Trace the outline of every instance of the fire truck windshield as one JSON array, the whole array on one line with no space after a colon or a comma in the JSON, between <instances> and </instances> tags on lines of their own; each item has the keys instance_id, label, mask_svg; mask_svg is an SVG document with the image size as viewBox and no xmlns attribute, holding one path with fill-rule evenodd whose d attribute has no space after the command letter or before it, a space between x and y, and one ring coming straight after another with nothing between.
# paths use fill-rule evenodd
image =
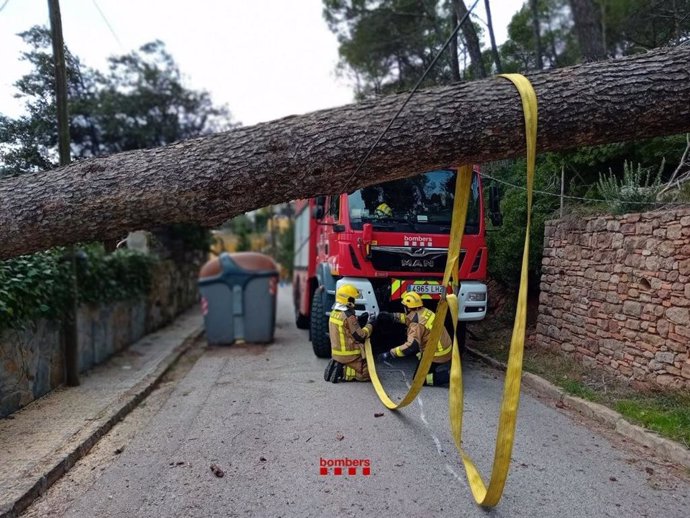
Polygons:
<instances>
[{"instance_id":1,"label":"fire truck windshield","mask_svg":"<svg viewBox=\"0 0 690 518\"><path fill-rule=\"evenodd\" d=\"M384 183L355 191L348 196L350 222L353 229L360 231L364 223L371 223L375 229L394 231L413 231L427 233L446 233L450 230L456 177L455 171L445 170L436 170L414 177ZM479 233L479 183L477 174L473 173L465 234L475 234Z\"/></svg>"}]
</instances>

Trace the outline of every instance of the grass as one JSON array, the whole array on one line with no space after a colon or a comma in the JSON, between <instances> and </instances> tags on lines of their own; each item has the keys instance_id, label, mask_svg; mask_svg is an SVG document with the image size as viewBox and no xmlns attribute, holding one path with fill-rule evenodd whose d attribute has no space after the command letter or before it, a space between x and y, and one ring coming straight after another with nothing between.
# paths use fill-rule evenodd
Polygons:
<instances>
[{"instance_id":1,"label":"grass","mask_svg":"<svg viewBox=\"0 0 690 518\"><path fill-rule=\"evenodd\" d=\"M629 421L644 427L661 435L679 442L690 449L690 393L677 391L664 391L640 390L602 370L585 367L571 358L549 350L526 346L523 361L523 369L544 378L563 389L567 393L584 399L602 404L617 411ZM481 340L469 339L470 346L502 362L506 362L509 349L512 323L493 320L491 325L473 326L472 330Z\"/></svg>"}]
</instances>

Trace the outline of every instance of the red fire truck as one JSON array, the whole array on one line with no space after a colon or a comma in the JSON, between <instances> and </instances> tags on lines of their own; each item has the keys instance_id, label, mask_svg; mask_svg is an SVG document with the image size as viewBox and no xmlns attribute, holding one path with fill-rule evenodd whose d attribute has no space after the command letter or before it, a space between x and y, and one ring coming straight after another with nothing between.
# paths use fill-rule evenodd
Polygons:
<instances>
[{"instance_id":1,"label":"red fire truck","mask_svg":"<svg viewBox=\"0 0 690 518\"><path fill-rule=\"evenodd\" d=\"M427 306L434 308L444 287L440 285L446 262L456 177L456 169L434 170L411 178L396 180L338 195L317 197L296 202L294 279L293 290L296 323L299 328L308 329L315 354L320 357L330 357L330 343L328 335L328 319L337 288L343 284L352 284L360 290L362 298L356 301L356 313L377 314L382 311L402 311L400 300L405 291L415 291L421 294ZM484 209L481 174L476 166L473 174L465 232L461 247L459 275L462 281L459 296L460 306L459 319L464 340L464 322L483 320L487 307L487 291L485 282L488 258L485 237ZM498 200L491 197L492 219L496 224Z\"/></svg>"}]
</instances>

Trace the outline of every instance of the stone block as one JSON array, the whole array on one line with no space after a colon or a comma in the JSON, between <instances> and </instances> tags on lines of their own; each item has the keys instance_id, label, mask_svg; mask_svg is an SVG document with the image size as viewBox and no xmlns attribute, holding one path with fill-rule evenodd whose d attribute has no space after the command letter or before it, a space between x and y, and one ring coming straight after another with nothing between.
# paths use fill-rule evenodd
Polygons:
<instances>
[{"instance_id":1,"label":"stone block","mask_svg":"<svg viewBox=\"0 0 690 518\"><path fill-rule=\"evenodd\" d=\"M608 220L606 224L606 230L610 232L615 232L619 230L620 228L620 222L616 220Z\"/></svg>"},{"instance_id":2,"label":"stone block","mask_svg":"<svg viewBox=\"0 0 690 518\"><path fill-rule=\"evenodd\" d=\"M681 369L681 375L683 378L690 379L690 362L686 361L683 365Z\"/></svg>"},{"instance_id":3,"label":"stone block","mask_svg":"<svg viewBox=\"0 0 690 518\"><path fill-rule=\"evenodd\" d=\"M636 234L636 227L634 224L630 223L625 223L620 226L620 232L625 235L632 235Z\"/></svg>"},{"instance_id":4,"label":"stone block","mask_svg":"<svg viewBox=\"0 0 690 518\"><path fill-rule=\"evenodd\" d=\"M674 332L679 335L687 338L690 339L690 327L678 325L676 325L674 329Z\"/></svg>"},{"instance_id":5,"label":"stone block","mask_svg":"<svg viewBox=\"0 0 690 518\"><path fill-rule=\"evenodd\" d=\"M680 239L682 236L682 229L681 225L672 225L667 228L667 232L666 233L667 239L671 240Z\"/></svg>"},{"instance_id":6,"label":"stone block","mask_svg":"<svg viewBox=\"0 0 690 518\"><path fill-rule=\"evenodd\" d=\"M628 300L623 303L623 312L625 315L636 316L640 316L642 312L642 307L640 303Z\"/></svg>"},{"instance_id":7,"label":"stone block","mask_svg":"<svg viewBox=\"0 0 690 518\"><path fill-rule=\"evenodd\" d=\"M690 275L690 258L678 262L678 270L680 274L685 275Z\"/></svg>"},{"instance_id":8,"label":"stone block","mask_svg":"<svg viewBox=\"0 0 690 518\"><path fill-rule=\"evenodd\" d=\"M674 361L675 355L673 352L657 352L655 355L655 361L659 363L667 364L672 365Z\"/></svg>"},{"instance_id":9,"label":"stone block","mask_svg":"<svg viewBox=\"0 0 690 518\"><path fill-rule=\"evenodd\" d=\"M673 307L669 307L665 313L666 318L675 324L679 324L685 326L690 325L690 308Z\"/></svg>"}]
</instances>

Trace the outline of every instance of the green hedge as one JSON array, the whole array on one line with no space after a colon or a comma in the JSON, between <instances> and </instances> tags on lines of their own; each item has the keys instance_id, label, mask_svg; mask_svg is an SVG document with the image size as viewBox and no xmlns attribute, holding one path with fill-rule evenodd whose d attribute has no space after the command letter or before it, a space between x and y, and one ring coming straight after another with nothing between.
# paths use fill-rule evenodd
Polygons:
<instances>
[{"instance_id":1,"label":"green hedge","mask_svg":"<svg viewBox=\"0 0 690 518\"><path fill-rule=\"evenodd\" d=\"M70 288L72 276L70 263L66 258L66 249L59 248L0 262L0 330L10 328L23 328L30 322L40 318L56 319L61 317L70 300ZM143 254L125 249L107 255L101 245L88 245L81 248L81 258L78 262L78 272L79 302L84 303L106 303L138 297L148 292L151 281L151 272L155 259Z\"/></svg>"}]
</instances>

